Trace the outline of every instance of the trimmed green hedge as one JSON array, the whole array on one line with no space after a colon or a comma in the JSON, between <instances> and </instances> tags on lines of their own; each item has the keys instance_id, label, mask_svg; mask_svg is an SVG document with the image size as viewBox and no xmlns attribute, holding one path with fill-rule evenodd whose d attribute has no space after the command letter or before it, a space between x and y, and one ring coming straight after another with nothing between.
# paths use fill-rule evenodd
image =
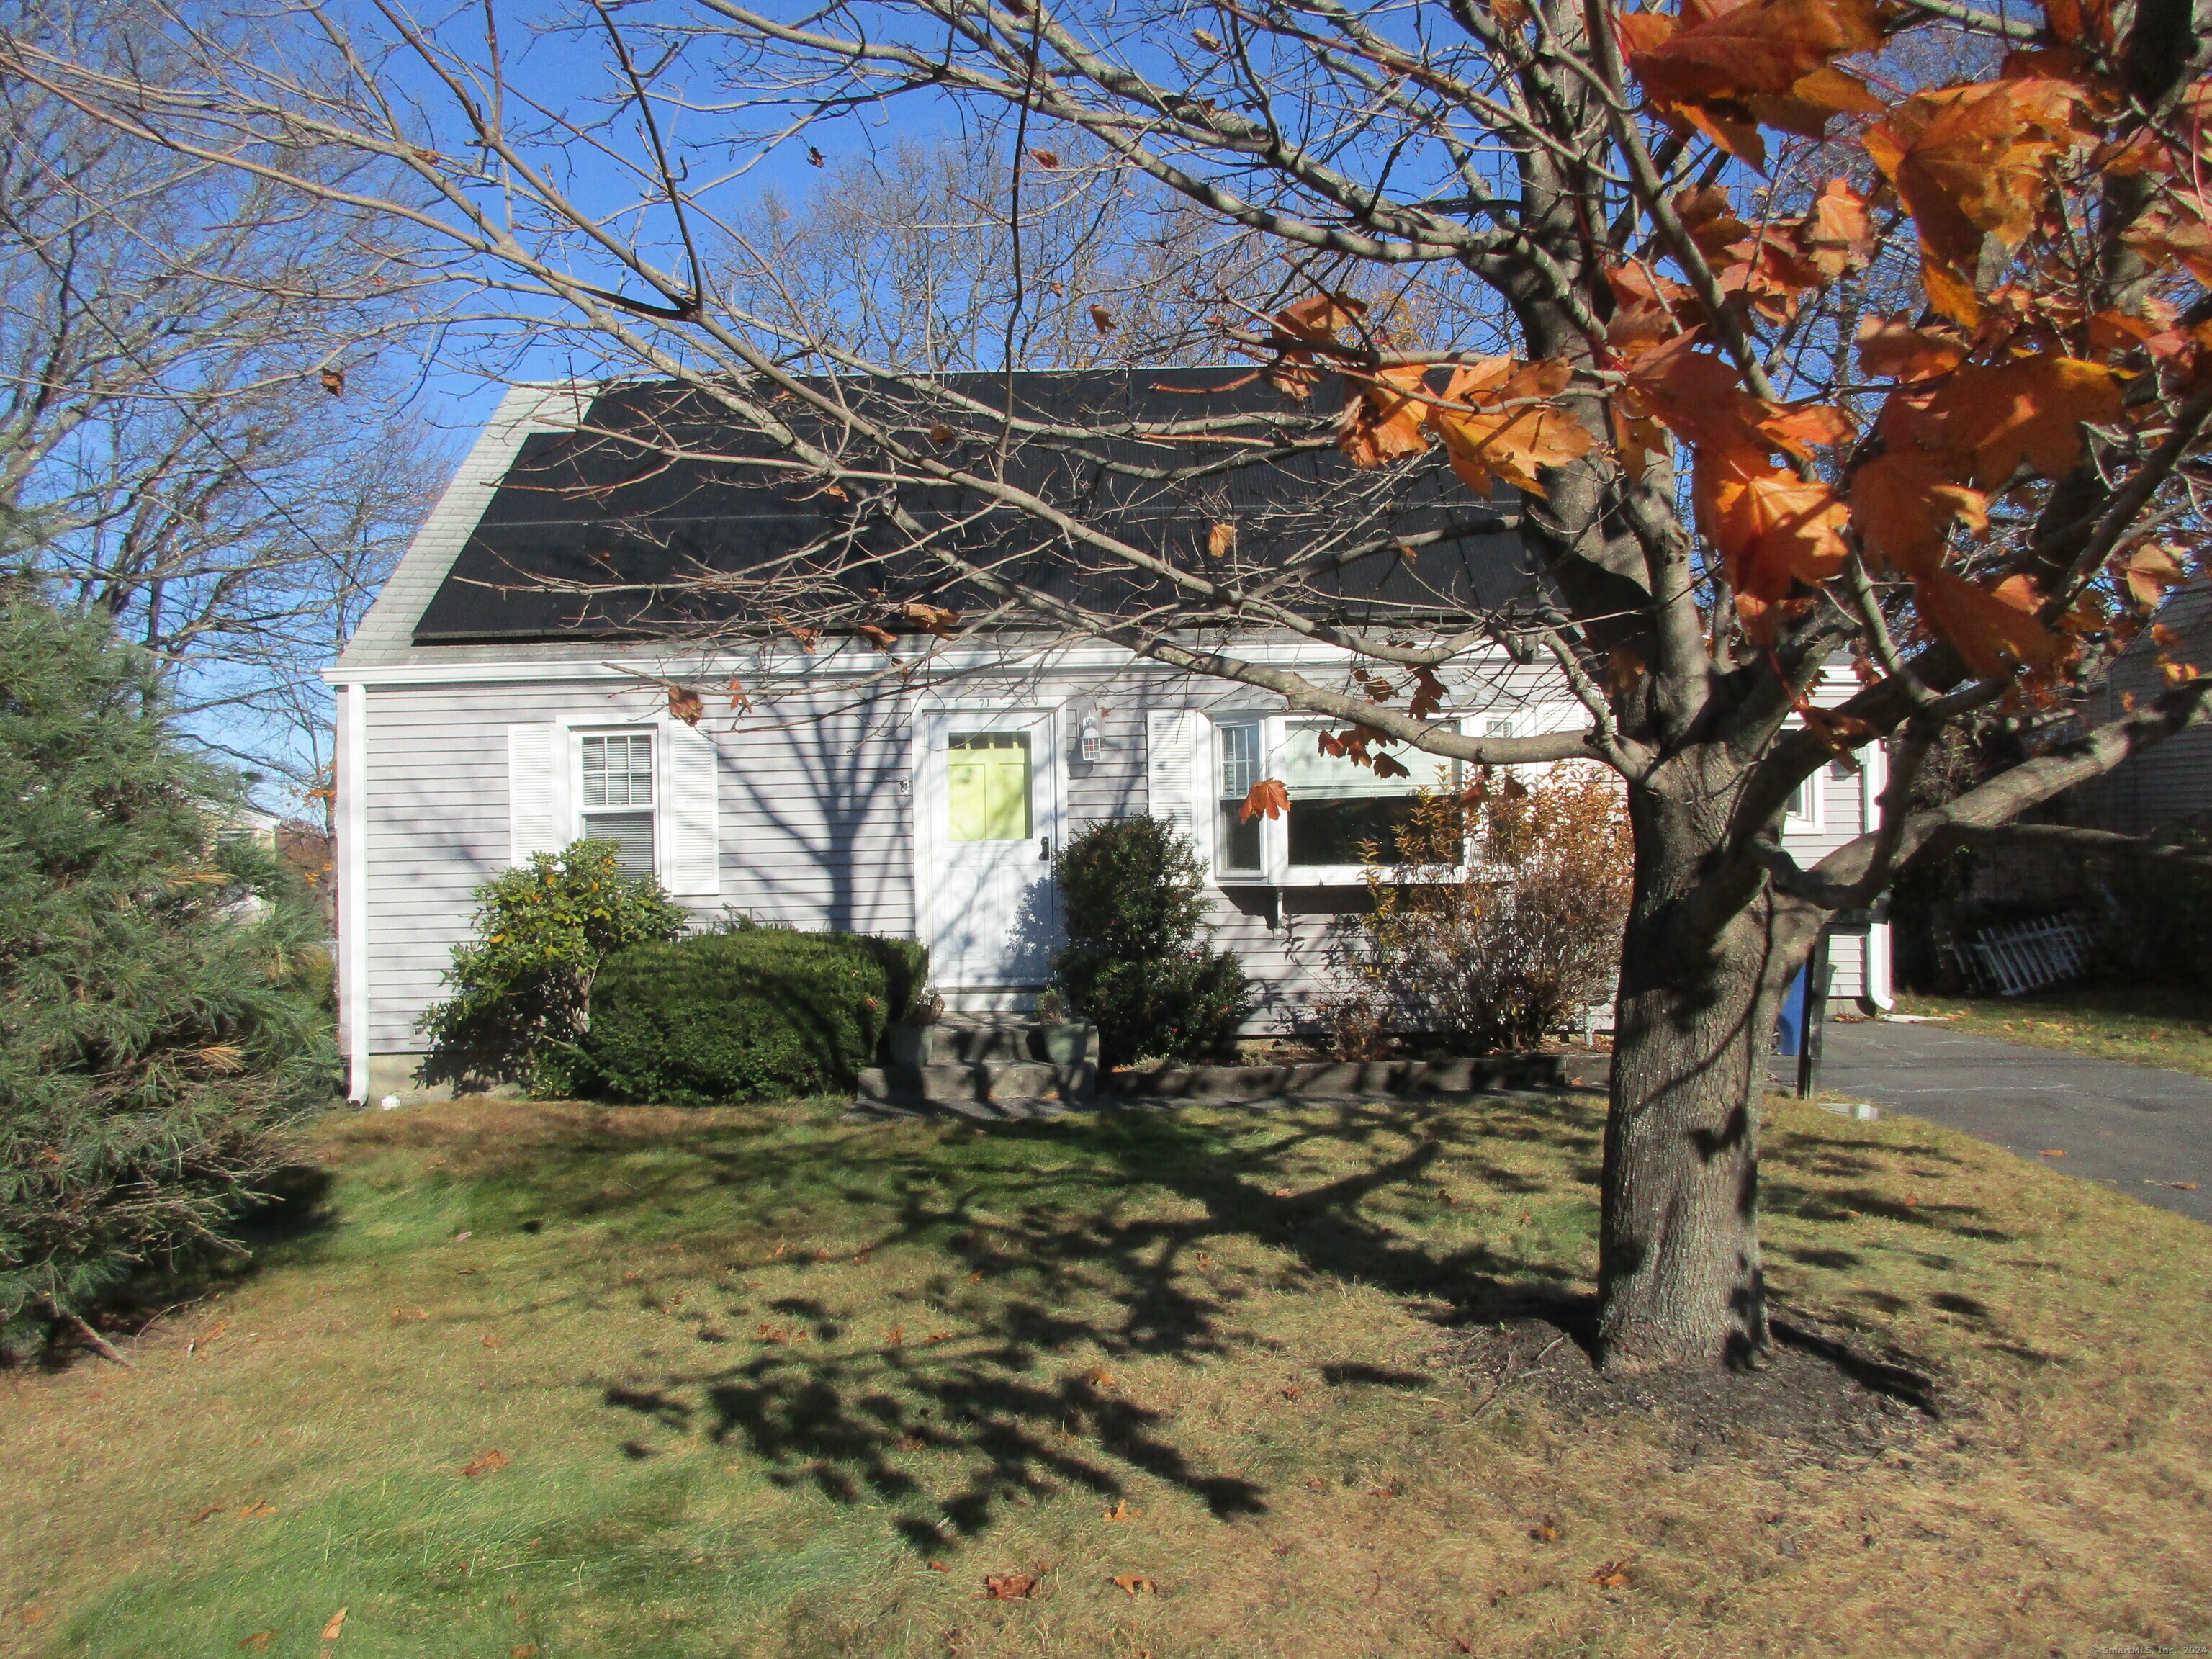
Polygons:
<instances>
[{"instance_id":1,"label":"trimmed green hedge","mask_svg":"<svg viewBox=\"0 0 2212 1659\"><path fill-rule=\"evenodd\" d=\"M907 1016L927 977L927 951L915 941L860 935L805 933L774 928L750 928L633 948L611 956L601 965L591 993L589 1028L581 1048L593 1091L617 1102L695 1104L848 1091L871 1060L887 1023Z\"/></svg>"}]
</instances>

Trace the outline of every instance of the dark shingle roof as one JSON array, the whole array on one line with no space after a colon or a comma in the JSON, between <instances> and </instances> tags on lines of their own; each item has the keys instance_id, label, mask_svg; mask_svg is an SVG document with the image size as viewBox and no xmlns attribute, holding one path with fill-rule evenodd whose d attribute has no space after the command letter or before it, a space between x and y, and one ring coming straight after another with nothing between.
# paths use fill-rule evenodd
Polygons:
<instances>
[{"instance_id":1,"label":"dark shingle roof","mask_svg":"<svg viewBox=\"0 0 2212 1659\"><path fill-rule=\"evenodd\" d=\"M759 623L777 610L819 611L824 592L841 590L866 609L921 598L970 614L990 605L980 592L965 592L869 503L857 483L840 500L812 479L744 464L779 452L682 388L661 383L612 387L594 398L578 430L528 436L413 632L418 645L483 641L651 637ZM1139 547L1212 574L1268 569L1327 538L1346 544L1419 533L1480 517L1485 508L1437 460L1389 476L1356 473L1332 448L1252 465L1236 461L1250 446L1109 439L1074 443L1019 442L1005 461L1008 480ZM1425 548L1412 564L1396 551L1376 555L1316 583L1321 605L1352 622L1455 614L1502 603L1528 587L1518 535L1490 532ZM1013 392L1021 416L1069 426L1200 420L1229 415L1297 415L1296 406L1237 369L1017 374ZM1075 556L1048 524L1003 507L947 532L963 555L1071 601L1127 616L1166 603L1166 586L1139 571ZM965 489L899 485L898 504L932 528L954 525L981 505ZM913 398L900 398L896 418L921 443L933 423L980 426ZM951 389L996 408L1004 405L1004 375L952 376ZM1210 527L1225 518L1238 526L1235 554L1224 562L1202 556ZM1111 466L1185 470L1200 463L1211 476L1171 483L1115 474ZM857 380L837 386L880 412L892 401ZM972 471L996 463L995 447L980 441L960 453Z\"/></svg>"}]
</instances>

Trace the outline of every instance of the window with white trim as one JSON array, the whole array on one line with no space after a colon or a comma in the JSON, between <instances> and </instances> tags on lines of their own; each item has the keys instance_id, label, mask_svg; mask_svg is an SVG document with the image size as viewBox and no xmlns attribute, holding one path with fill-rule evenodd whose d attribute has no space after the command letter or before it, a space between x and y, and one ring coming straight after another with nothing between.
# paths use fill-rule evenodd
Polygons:
<instances>
[{"instance_id":1,"label":"window with white trim","mask_svg":"<svg viewBox=\"0 0 2212 1659\"><path fill-rule=\"evenodd\" d=\"M618 846L617 869L623 877L650 877L656 874L653 737L648 732L585 735L580 738L581 786L580 794L582 835L586 838L612 841Z\"/></svg>"},{"instance_id":2,"label":"window with white trim","mask_svg":"<svg viewBox=\"0 0 2212 1659\"><path fill-rule=\"evenodd\" d=\"M1255 720L1245 721L1225 721L1215 726L1216 769L1218 779L1215 848L1217 872L1223 876L1261 877L1265 870L1264 838L1265 819L1258 815L1246 819L1243 810L1251 787L1263 779L1264 721Z\"/></svg>"},{"instance_id":3,"label":"window with white trim","mask_svg":"<svg viewBox=\"0 0 2212 1659\"><path fill-rule=\"evenodd\" d=\"M1817 826L1820 817L1821 774L1816 773L1800 781L1790 798L1786 806L1785 817L1787 823L1807 827Z\"/></svg>"},{"instance_id":4,"label":"window with white trim","mask_svg":"<svg viewBox=\"0 0 2212 1659\"><path fill-rule=\"evenodd\" d=\"M1319 739L1340 726L1308 717L1212 716L1212 738L1204 799L1212 803L1212 868L1217 884L1329 885L1356 884L1365 880L1364 848L1371 843L1387 858L1395 851L1395 834L1419 791L1456 787L1456 763L1401 746L1381 750L1407 773L1402 777L1382 776L1368 766L1326 752ZM1242 809L1251 786L1270 776L1282 780L1291 799L1282 817L1243 819Z\"/></svg>"},{"instance_id":5,"label":"window with white trim","mask_svg":"<svg viewBox=\"0 0 2212 1659\"><path fill-rule=\"evenodd\" d=\"M1397 830L1406 823L1419 792L1451 788L1455 775L1453 762L1409 749L1377 750L1405 771L1406 776L1383 776L1376 769L1326 751L1320 740L1334 728L1323 721L1285 723L1282 775L1290 796L1285 836L1285 863L1293 881L1302 873L1363 866L1370 850L1387 859L1395 854Z\"/></svg>"}]
</instances>

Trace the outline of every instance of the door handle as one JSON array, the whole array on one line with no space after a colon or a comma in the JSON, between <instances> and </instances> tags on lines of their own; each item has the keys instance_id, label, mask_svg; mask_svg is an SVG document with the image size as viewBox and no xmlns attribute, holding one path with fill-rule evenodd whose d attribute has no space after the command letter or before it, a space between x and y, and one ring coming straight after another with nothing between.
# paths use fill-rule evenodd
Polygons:
<instances>
[{"instance_id":1,"label":"door handle","mask_svg":"<svg viewBox=\"0 0 2212 1659\"><path fill-rule=\"evenodd\" d=\"M1040 838L1040 862L1048 863L1051 861L1051 836L1046 836Z\"/></svg>"}]
</instances>

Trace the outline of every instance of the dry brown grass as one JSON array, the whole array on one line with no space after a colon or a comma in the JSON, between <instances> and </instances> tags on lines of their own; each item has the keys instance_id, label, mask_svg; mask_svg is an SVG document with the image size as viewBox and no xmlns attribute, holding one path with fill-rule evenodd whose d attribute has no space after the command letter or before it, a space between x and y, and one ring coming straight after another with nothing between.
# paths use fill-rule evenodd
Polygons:
<instances>
[{"instance_id":1,"label":"dry brown grass","mask_svg":"<svg viewBox=\"0 0 2212 1659\"><path fill-rule=\"evenodd\" d=\"M1403 1104L1112 1115L980 1135L957 1125L843 1127L813 1108L693 1113L473 1103L331 1121L311 1148L336 1185L250 1277L155 1328L134 1370L15 1375L0 1450L15 1477L0 1522L0 1652L110 1656L225 1653L265 1629L270 1659L321 1653L325 1621L349 1610L332 1659L388 1655L2037 1655L2202 1638L2212 1626L2206 1229L1908 1119L1861 1125L1779 1101L1770 1106L1767 1231L1775 1286L1790 1315L1935 1378L1946 1419L1859 1453L1748 1434L1695 1444L1648 1412L1583 1421L1481 1361L1486 1331L1533 1296L1569 1322L1590 1273L1597 1105L1585 1099L1522 1099L1432 1109ZM1027 1598L986 1600L986 1575L1036 1576ZM463 1464L495 1447L507 1467L465 1479Z\"/></svg>"},{"instance_id":2,"label":"dry brown grass","mask_svg":"<svg viewBox=\"0 0 2212 1659\"><path fill-rule=\"evenodd\" d=\"M1947 1016L1953 1029L2027 1045L2212 1076L2212 997L2203 991L2173 986L2065 987L2018 997L1941 998L1912 994L1899 999L1905 1012Z\"/></svg>"}]
</instances>

